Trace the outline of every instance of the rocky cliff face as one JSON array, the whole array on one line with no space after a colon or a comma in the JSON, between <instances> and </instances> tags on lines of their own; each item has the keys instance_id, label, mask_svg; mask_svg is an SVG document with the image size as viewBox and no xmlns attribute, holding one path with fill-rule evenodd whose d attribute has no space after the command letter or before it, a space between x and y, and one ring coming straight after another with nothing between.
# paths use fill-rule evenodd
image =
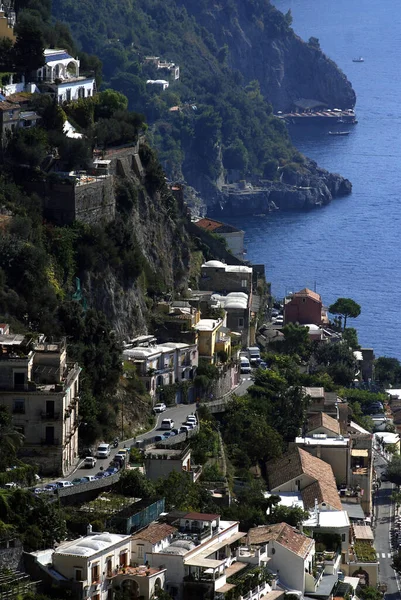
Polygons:
<instances>
[{"instance_id":1,"label":"rocky cliff face","mask_svg":"<svg viewBox=\"0 0 401 600\"><path fill-rule=\"evenodd\" d=\"M164 181L159 189L150 189L149 184L152 173L142 165L139 154L132 149L128 149L113 159L114 181L117 209L117 216L131 226L143 259L142 273L136 278L123 277L112 268L107 268L102 272L88 271L81 274L84 296L89 300L88 305L104 312L113 325L120 339L126 339L134 334L139 335L147 333L147 317L154 298L173 291L178 292L187 287L190 261L190 247L189 236L186 229L186 218L179 205L172 212L171 203L172 197L163 186ZM122 215L118 212L119 202L118 196L120 188L129 189L134 199L131 208Z\"/></svg>"},{"instance_id":2,"label":"rocky cliff face","mask_svg":"<svg viewBox=\"0 0 401 600\"><path fill-rule=\"evenodd\" d=\"M351 193L352 185L348 180L337 174L333 174L323 169L319 168L315 162L308 160L304 168L299 172L284 173L280 182L263 181L256 185L242 189L235 186L227 186L219 196L215 197L212 205L209 210L209 214L223 216L224 214L235 215L265 214L273 210L305 210L328 204L333 198L344 196Z\"/></svg>"},{"instance_id":3,"label":"rocky cliff face","mask_svg":"<svg viewBox=\"0 0 401 600\"><path fill-rule=\"evenodd\" d=\"M206 8L197 0L181 0L189 12L193 13L199 22L211 32L220 46L227 45L229 50L228 57L228 65L240 71L246 81L258 80L264 95L272 104L275 110L285 111L291 108L294 101L302 98L315 99L326 103L330 106L346 109L354 107L356 100L355 93L350 83L334 62L327 58L320 49L301 40L285 22L282 14L266 0L255 1L247 0L221 0Z\"/></svg>"}]
</instances>

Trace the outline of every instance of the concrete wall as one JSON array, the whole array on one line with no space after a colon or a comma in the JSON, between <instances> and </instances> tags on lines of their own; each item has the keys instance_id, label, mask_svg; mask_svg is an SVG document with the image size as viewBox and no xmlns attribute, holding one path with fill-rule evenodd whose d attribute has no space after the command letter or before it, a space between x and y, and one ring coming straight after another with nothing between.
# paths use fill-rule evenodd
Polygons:
<instances>
[{"instance_id":1,"label":"concrete wall","mask_svg":"<svg viewBox=\"0 0 401 600\"><path fill-rule=\"evenodd\" d=\"M19 539L15 539L2 542L0 542L0 570L7 569L15 570L19 569L23 552L23 548L22 543Z\"/></svg>"},{"instance_id":2,"label":"concrete wall","mask_svg":"<svg viewBox=\"0 0 401 600\"><path fill-rule=\"evenodd\" d=\"M215 384L213 388L213 398L210 398L211 400L219 398L230 392L239 382L239 368L237 363L229 363L220 368L220 378Z\"/></svg>"},{"instance_id":3,"label":"concrete wall","mask_svg":"<svg viewBox=\"0 0 401 600\"><path fill-rule=\"evenodd\" d=\"M115 217L115 202L113 180L110 176L107 178L98 180L94 183L75 187L75 220L90 224L96 224L100 222L111 222Z\"/></svg>"},{"instance_id":4,"label":"concrete wall","mask_svg":"<svg viewBox=\"0 0 401 600\"><path fill-rule=\"evenodd\" d=\"M201 277L199 281L199 290L219 292L226 294L232 292L243 292L250 295L252 290L252 273L244 272L228 272L223 268L208 267L201 267ZM243 280L247 283L243 286L242 284Z\"/></svg>"},{"instance_id":5,"label":"concrete wall","mask_svg":"<svg viewBox=\"0 0 401 600\"><path fill-rule=\"evenodd\" d=\"M98 179L92 183L77 186L67 182L38 182L31 185L32 191L36 191L43 199L44 217L60 225L71 224L76 220L89 224L95 224L101 222L111 222L115 216L115 203L113 177L104 178Z\"/></svg>"}]
</instances>

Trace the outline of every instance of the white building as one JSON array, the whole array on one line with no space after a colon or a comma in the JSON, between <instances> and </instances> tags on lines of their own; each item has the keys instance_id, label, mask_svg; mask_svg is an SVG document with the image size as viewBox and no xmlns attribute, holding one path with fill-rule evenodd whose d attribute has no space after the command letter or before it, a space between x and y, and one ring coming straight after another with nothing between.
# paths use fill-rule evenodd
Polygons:
<instances>
[{"instance_id":1,"label":"white building","mask_svg":"<svg viewBox=\"0 0 401 600\"><path fill-rule=\"evenodd\" d=\"M160 87L164 92L169 86L169 82L165 80L160 80L162 79L158 80L148 80L146 81L147 85L154 85Z\"/></svg>"},{"instance_id":2,"label":"white building","mask_svg":"<svg viewBox=\"0 0 401 600\"><path fill-rule=\"evenodd\" d=\"M238 522L232 521L222 521L219 515L214 514L188 513L180 515L174 524L178 529L173 535L173 540L167 546L165 537L161 551L148 551L145 556L150 565L155 567L159 565L167 569L167 581L166 588L172 597L178 600L185 598L221 597L227 592L234 588L235 584L228 583L226 579L250 565L257 567L267 565L268 559L265 552L254 551L250 548L239 547L239 542L246 535L238 530ZM259 598L271 591L270 585L266 580L248 593L247 598ZM139 535L146 536L146 529Z\"/></svg>"},{"instance_id":3,"label":"white building","mask_svg":"<svg viewBox=\"0 0 401 600\"><path fill-rule=\"evenodd\" d=\"M94 77L87 77L79 75L80 63L79 59L71 57L65 49L48 49L44 50L45 65L37 70L36 77L38 83L41 91L53 93L59 104L93 96L96 92L96 85Z\"/></svg>"},{"instance_id":4,"label":"white building","mask_svg":"<svg viewBox=\"0 0 401 600\"><path fill-rule=\"evenodd\" d=\"M247 537L247 541L250 546L265 546L267 555L270 559L268 565L270 570L276 572L279 582L289 589L303 592L310 591L315 591L315 583L313 574L315 550L315 541L284 522L279 524L256 527L249 530Z\"/></svg>"},{"instance_id":5,"label":"white building","mask_svg":"<svg viewBox=\"0 0 401 600\"><path fill-rule=\"evenodd\" d=\"M146 600L150 600L158 589L163 589L165 584L165 569L161 568L148 567L142 563L138 566L133 566L131 551L131 536L104 532L100 533L90 533L90 526L88 533L85 537L62 543L56 550L37 551L30 554L34 562L36 576L39 569L46 573L46 582L50 578L54 580L54 584L72 590L77 598L95 600L113 600L116 587L128 593L134 598L142 597Z\"/></svg>"},{"instance_id":6,"label":"white building","mask_svg":"<svg viewBox=\"0 0 401 600\"><path fill-rule=\"evenodd\" d=\"M156 339L152 336L143 336L134 340L124 349L123 354L124 359L132 361L136 366L138 374L144 382L147 390L152 398L156 398L159 388L177 383L188 382L192 382L195 376L198 363L198 348L197 344L188 344L176 342L168 342L164 344L157 344ZM175 401L181 401L179 393ZM187 400L192 401L191 396Z\"/></svg>"}]
</instances>

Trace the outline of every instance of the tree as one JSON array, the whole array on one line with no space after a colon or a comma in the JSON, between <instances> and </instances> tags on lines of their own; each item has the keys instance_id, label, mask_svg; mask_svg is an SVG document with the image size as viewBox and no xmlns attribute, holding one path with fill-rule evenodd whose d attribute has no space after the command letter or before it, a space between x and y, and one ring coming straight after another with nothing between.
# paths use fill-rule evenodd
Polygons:
<instances>
[{"instance_id":1,"label":"tree","mask_svg":"<svg viewBox=\"0 0 401 600\"><path fill-rule=\"evenodd\" d=\"M284 341L277 343L277 349L281 348L282 352L291 355L297 354L301 358L305 360L309 358L312 350L312 344L310 340L308 327L301 326L291 323L289 323L282 328L282 332L284 335Z\"/></svg>"},{"instance_id":2,"label":"tree","mask_svg":"<svg viewBox=\"0 0 401 600\"><path fill-rule=\"evenodd\" d=\"M387 466L386 475L389 481L393 483L399 487L401 486L401 456L393 456L391 462Z\"/></svg>"},{"instance_id":3,"label":"tree","mask_svg":"<svg viewBox=\"0 0 401 600\"><path fill-rule=\"evenodd\" d=\"M137 469L129 470L122 473L117 485L118 491L124 495L139 498L150 498L155 495L155 487L153 483Z\"/></svg>"},{"instance_id":4,"label":"tree","mask_svg":"<svg viewBox=\"0 0 401 600\"><path fill-rule=\"evenodd\" d=\"M398 550L393 556L393 562L391 566L395 570L399 573L401 573L401 550Z\"/></svg>"},{"instance_id":5,"label":"tree","mask_svg":"<svg viewBox=\"0 0 401 600\"><path fill-rule=\"evenodd\" d=\"M382 356L378 358L375 362L375 379L380 382L383 386L394 385L399 385L401 382L401 364L399 360L395 358Z\"/></svg>"},{"instance_id":6,"label":"tree","mask_svg":"<svg viewBox=\"0 0 401 600\"><path fill-rule=\"evenodd\" d=\"M338 298L335 303L329 306L329 312L332 314L339 315L344 318L343 327L344 331L346 327L347 318L356 318L360 315L361 311L361 306L353 300L349 298Z\"/></svg>"},{"instance_id":7,"label":"tree","mask_svg":"<svg viewBox=\"0 0 401 600\"><path fill-rule=\"evenodd\" d=\"M44 51L45 43L43 33L43 26L40 19L28 11L22 11L19 15L15 31L17 38L14 47L14 59L16 67L25 74L27 82L31 73L41 67L45 64L44 55Z\"/></svg>"},{"instance_id":8,"label":"tree","mask_svg":"<svg viewBox=\"0 0 401 600\"><path fill-rule=\"evenodd\" d=\"M0 445L1 449L0 458L0 471L4 471L8 467L15 461L17 453L23 442L23 436L15 430L12 424L12 416L4 405L0 405Z\"/></svg>"},{"instance_id":9,"label":"tree","mask_svg":"<svg viewBox=\"0 0 401 600\"><path fill-rule=\"evenodd\" d=\"M274 508L269 518L269 523L279 523L284 522L294 527L299 527L302 522L306 520L309 516L308 512L299 507L290 507L279 505Z\"/></svg>"},{"instance_id":10,"label":"tree","mask_svg":"<svg viewBox=\"0 0 401 600\"><path fill-rule=\"evenodd\" d=\"M320 50L321 49L319 39L315 37L311 36L308 41L308 44L314 48L318 50Z\"/></svg>"}]
</instances>

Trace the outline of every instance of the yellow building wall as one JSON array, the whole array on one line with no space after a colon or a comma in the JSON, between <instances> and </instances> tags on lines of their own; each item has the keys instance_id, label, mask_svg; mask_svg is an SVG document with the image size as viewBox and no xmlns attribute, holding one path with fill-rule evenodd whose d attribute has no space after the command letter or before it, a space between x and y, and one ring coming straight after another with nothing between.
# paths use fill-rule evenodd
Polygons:
<instances>
[{"instance_id":1,"label":"yellow building wall","mask_svg":"<svg viewBox=\"0 0 401 600\"><path fill-rule=\"evenodd\" d=\"M9 26L7 18L4 16L4 12L0 11L0 38L7 38L15 42L16 38L14 34L13 28Z\"/></svg>"}]
</instances>

